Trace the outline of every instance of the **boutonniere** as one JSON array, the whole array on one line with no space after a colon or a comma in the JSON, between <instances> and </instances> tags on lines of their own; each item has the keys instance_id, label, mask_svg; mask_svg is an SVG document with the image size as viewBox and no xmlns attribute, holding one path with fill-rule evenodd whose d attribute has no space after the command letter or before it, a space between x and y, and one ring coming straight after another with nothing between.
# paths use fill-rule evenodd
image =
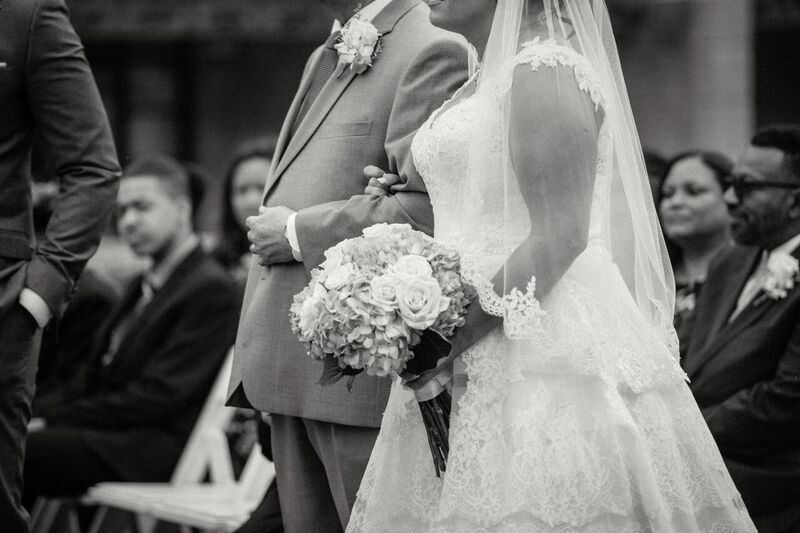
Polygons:
<instances>
[{"instance_id":1,"label":"boutonniere","mask_svg":"<svg viewBox=\"0 0 800 533\"><path fill-rule=\"evenodd\" d=\"M334 46L339 55L338 62L334 74L338 79L347 68L356 74L360 74L366 71L377 57L382 49L382 36L373 24L363 20L357 12L346 24L342 29L338 41Z\"/></svg>"},{"instance_id":2,"label":"boutonniere","mask_svg":"<svg viewBox=\"0 0 800 533\"><path fill-rule=\"evenodd\" d=\"M694 311L696 303L696 296L694 291L686 292L680 292L676 293L675 304L675 314L681 316L685 314L690 314Z\"/></svg>"},{"instance_id":3,"label":"boutonniere","mask_svg":"<svg viewBox=\"0 0 800 533\"><path fill-rule=\"evenodd\" d=\"M777 300L785 298L790 290L794 288L800 273L800 266L798 260L790 254L785 252L774 252L770 254L767 263L767 271L763 282L762 289L765 295L773 300Z\"/></svg>"}]
</instances>

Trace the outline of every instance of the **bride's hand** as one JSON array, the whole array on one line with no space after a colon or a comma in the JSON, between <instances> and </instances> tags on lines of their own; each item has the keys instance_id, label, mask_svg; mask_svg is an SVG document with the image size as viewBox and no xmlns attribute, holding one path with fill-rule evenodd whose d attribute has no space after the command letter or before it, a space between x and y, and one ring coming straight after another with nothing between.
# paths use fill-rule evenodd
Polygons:
<instances>
[{"instance_id":1,"label":"bride's hand","mask_svg":"<svg viewBox=\"0 0 800 533\"><path fill-rule=\"evenodd\" d=\"M369 182L365 190L365 195L383 196L387 196L396 192L393 187L397 185L402 185L402 180L398 175L385 172L377 167L371 165L364 168L363 172L364 176L369 178Z\"/></svg>"}]
</instances>

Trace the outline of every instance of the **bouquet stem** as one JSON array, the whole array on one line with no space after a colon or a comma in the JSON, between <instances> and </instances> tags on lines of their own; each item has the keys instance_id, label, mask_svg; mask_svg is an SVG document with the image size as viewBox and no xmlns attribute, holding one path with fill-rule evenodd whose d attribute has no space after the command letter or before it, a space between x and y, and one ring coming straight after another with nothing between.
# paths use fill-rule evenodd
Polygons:
<instances>
[{"instance_id":1,"label":"bouquet stem","mask_svg":"<svg viewBox=\"0 0 800 533\"><path fill-rule=\"evenodd\" d=\"M445 390L432 399L418 403L426 431L429 444L437 477L441 477L441 472L446 471L446 464L449 452L449 433L452 398L449 391Z\"/></svg>"}]
</instances>

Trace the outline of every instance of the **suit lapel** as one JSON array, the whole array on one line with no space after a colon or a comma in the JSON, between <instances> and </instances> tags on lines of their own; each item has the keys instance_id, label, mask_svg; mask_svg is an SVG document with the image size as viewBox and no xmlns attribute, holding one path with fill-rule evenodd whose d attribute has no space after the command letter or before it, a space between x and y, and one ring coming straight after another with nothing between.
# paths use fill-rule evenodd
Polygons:
<instances>
[{"instance_id":1,"label":"suit lapel","mask_svg":"<svg viewBox=\"0 0 800 533\"><path fill-rule=\"evenodd\" d=\"M302 150L319 127L326 116L347 87L352 82L356 75L348 69L338 78L332 76L325 85L293 135L289 140L285 150L266 188L265 198L286 169ZM287 125L291 128L291 122Z\"/></svg>"},{"instance_id":2,"label":"suit lapel","mask_svg":"<svg viewBox=\"0 0 800 533\"><path fill-rule=\"evenodd\" d=\"M309 62L309 66L304 73L299 86L285 118L277 141L268 179L264 191L262 202L265 200L266 196L272 185L277 179L279 172L282 173L286 166L283 163L285 151L290 140L291 128L295 121L301 107L303 99L309 88L313 79L313 74L318 67L322 54L321 55L322 48L317 48Z\"/></svg>"},{"instance_id":3,"label":"suit lapel","mask_svg":"<svg viewBox=\"0 0 800 533\"><path fill-rule=\"evenodd\" d=\"M321 57L321 49L317 49L317 55L298 92L283 125L278 144L280 144L280 138L284 138L285 150L281 154L267 183L264 196L265 201L274 186L288 167L307 144L351 82L356 78L356 74L347 68L339 77L332 76L327 82L292 137L288 138L290 130ZM391 32L398 20L406 13L418 4L420 0L394 0L381 11L372 22L383 37ZM360 75L369 75L369 70Z\"/></svg>"},{"instance_id":4,"label":"suit lapel","mask_svg":"<svg viewBox=\"0 0 800 533\"><path fill-rule=\"evenodd\" d=\"M713 271L714 280L709 280L703 288L702 300L715 308L711 313L711 319L706 321L707 326L703 329L705 325L702 321L692 335L690 353L685 362L685 370L690 377L711 357L719 343L720 335L731 325L727 323L736 306L740 294L752 272L759 258L759 251L755 249L749 249L744 253L740 254L736 261L730 261L724 264L731 266Z\"/></svg>"},{"instance_id":5,"label":"suit lapel","mask_svg":"<svg viewBox=\"0 0 800 533\"><path fill-rule=\"evenodd\" d=\"M729 320L736 308L740 296L747 282L761 259L761 251L758 249L750 249L747 254L742 257L739 268L729 273L729 277L720 272L723 282L721 285L725 289L720 296L719 304L720 308L720 312L716 314L713 323L712 328L709 333L712 339L721 334L724 330L728 329L736 323L746 309L741 312L734 320L729 323Z\"/></svg>"}]
</instances>

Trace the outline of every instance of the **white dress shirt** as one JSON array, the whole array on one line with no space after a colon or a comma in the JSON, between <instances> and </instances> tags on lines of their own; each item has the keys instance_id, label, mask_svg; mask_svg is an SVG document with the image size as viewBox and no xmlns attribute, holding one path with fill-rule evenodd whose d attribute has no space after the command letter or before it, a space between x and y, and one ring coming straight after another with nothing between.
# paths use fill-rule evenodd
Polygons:
<instances>
[{"instance_id":1,"label":"white dress shirt","mask_svg":"<svg viewBox=\"0 0 800 533\"><path fill-rule=\"evenodd\" d=\"M288 218L285 231L285 235L292 249L292 254L296 261L302 262L302 256L297 235L295 221L296 217L296 213L292 213ZM360 19L366 21L371 21L393 0L374 0L362 8L358 13ZM335 20L332 28L331 33L342 30L343 25L339 20Z\"/></svg>"},{"instance_id":2,"label":"white dress shirt","mask_svg":"<svg viewBox=\"0 0 800 533\"><path fill-rule=\"evenodd\" d=\"M776 252L780 252L790 254L794 252L800 244L800 234L785 242L771 251L763 251L762 256L758 265L746 283L739 296L735 310L729 319L731 321L747 307L761 290L767 273L767 266L770 255Z\"/></svg>"}]
</instances>

